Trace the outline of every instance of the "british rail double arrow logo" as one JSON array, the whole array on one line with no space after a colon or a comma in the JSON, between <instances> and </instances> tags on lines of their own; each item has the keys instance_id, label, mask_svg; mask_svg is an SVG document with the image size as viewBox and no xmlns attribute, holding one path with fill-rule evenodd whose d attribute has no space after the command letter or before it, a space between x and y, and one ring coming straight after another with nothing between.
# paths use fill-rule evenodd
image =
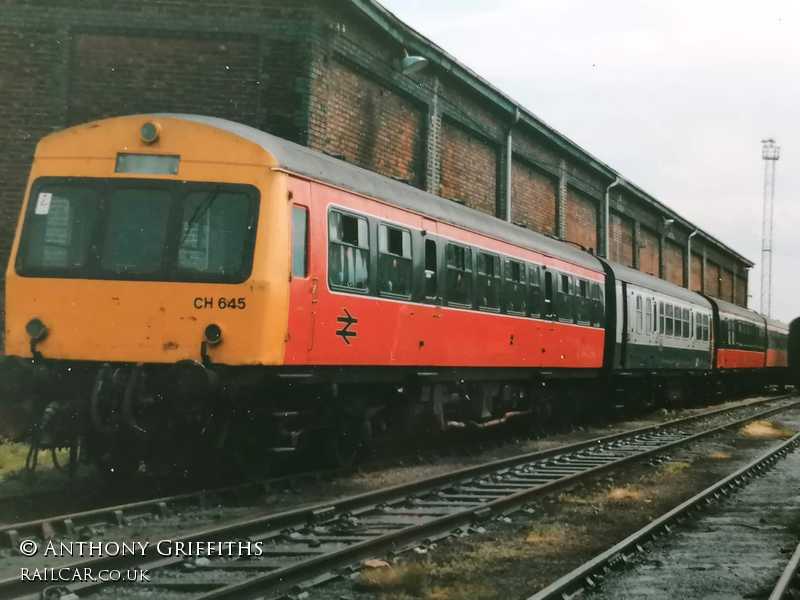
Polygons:
<instances>
[{"instance_id":1,"label":"british rail double arrow logo","mask_svg":"<svg viewBox=\"0 0 800 600\"><path fill-rule=\"evenodd\" d=\"M349 337L357 337L357 331L350 331L351 326L358 323L358 320L352 316L346 308L344 310L345 315L337 317L337 321L344 324L342 328L336 331L336 335L340 336L347 345L350 345Z\"/></svg>"}]
</instances>

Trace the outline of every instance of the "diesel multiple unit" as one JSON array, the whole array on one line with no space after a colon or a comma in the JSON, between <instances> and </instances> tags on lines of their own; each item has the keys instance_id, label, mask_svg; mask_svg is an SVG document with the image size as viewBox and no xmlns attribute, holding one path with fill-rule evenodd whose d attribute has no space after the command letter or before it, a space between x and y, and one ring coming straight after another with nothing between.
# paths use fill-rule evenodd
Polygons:
<instances>
[{"instance_id":1,"label":"diesel multiple unit","mask_svg":"<svg viewBox=\"0 0 800 600\"><path fill-rule=\"evenodd\" d=\"M24 422L39 445L81 445L100 465L123 473L141 464L181 466L204 454L231 453L243 460L315 446L334 460L349 461L359 446L384 432L484 428L511 421L544 420L557 410L595 410L617 403L682 402L697 394L741 391L786 382L788 327L747 309L707 297L584 252L580 248L486 216L466 207L237 123L193 115L144 115L109 119L67 129L44 138L38 146L7 272L5 358L8 422Z\"/></svg>"}]
</instances>

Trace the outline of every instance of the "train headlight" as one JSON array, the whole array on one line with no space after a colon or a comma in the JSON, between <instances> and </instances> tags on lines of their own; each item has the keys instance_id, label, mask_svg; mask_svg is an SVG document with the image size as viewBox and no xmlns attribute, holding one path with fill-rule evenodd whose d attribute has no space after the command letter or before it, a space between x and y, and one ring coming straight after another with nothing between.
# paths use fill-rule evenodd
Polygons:
<instances>
[{"instance_id":1,"label":"train headlight","mask_svg":"<svg viewBox=\"0 0 800 600\"><path fill-rule=\"evenodd\" d=\"M160 126L156 123L150 122L146 122L141 126L140 131L140 137L143 143L147 144L151 144L158 140L160 132Z\"/></svg>"},{"instance_id":2,"label":"train headlight","mask_svg":"<svg viewBox=\"0 0 800 600\"><path fill-rule=\"evenodd\" d=\"M26 332L33 342L39 342L45 339L48 334L48 330L45 324L39 318L33 318L25 325Z\"/></svg>"},{"instance_id":3,"label":"train headlight","mask_svg":"<svg viewBox=\"0 0 800 600\"><path fill-rule=\"evenodd\" d=\"M207 344L211 346L218 345L222 340L222 332L220 327L216 324L209 324L204 331L204 338Z\"/></svg>"}]
</instances>

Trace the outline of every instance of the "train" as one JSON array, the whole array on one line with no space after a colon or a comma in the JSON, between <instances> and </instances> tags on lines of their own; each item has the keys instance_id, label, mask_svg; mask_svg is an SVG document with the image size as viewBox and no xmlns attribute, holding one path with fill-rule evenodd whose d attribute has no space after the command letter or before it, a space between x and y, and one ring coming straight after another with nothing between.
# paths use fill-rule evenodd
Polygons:
<instances>
[{"instance_id":1,"label":"train","mask_svg":"<svg viewBox=\"0 0 800 600\"><path fill-rule=\"evenodd\" d=\"M617 406L675 404L792 384L788 363L789 327L745 308L695 292L597 256L577 246L519 227L328 155L233 121L190 114L146 114L102 119L44 136L37 146L6 273L4 357L0 366L2 420L9 434L31 439L35 448L70 447L109 473L126 474L141 468L174 472L222 455L248 470L261 471L277 456L309 450L333 464L351 464L362 449L383 436L537 426L557 416L601 412Z\"/></svg>"}]
</instances>

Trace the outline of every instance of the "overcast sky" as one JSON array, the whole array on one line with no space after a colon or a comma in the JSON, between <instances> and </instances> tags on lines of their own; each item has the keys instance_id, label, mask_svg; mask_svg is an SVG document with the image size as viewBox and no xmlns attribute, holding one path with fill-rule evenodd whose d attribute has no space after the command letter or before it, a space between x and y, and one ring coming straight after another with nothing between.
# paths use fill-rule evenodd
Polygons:
<instances>
[{"instance_id":1,"label":"overcast sky","mask_svg":"<svg viewBox=\"0 0 800 600\"><path fill-rule=\"evenodd\" d=\"M549 124L678 212L756 263L750 275L749 307L760 308L761 221L763 169L760 140L774 136L783 149L777 167L773 272L773 316L787 321L800 314L800 237L796 232L800 219L796 192L800 186L800 3L790 0L625 1L621 0L380 0L390 10Z\"/></svg>"}]
</instances>

